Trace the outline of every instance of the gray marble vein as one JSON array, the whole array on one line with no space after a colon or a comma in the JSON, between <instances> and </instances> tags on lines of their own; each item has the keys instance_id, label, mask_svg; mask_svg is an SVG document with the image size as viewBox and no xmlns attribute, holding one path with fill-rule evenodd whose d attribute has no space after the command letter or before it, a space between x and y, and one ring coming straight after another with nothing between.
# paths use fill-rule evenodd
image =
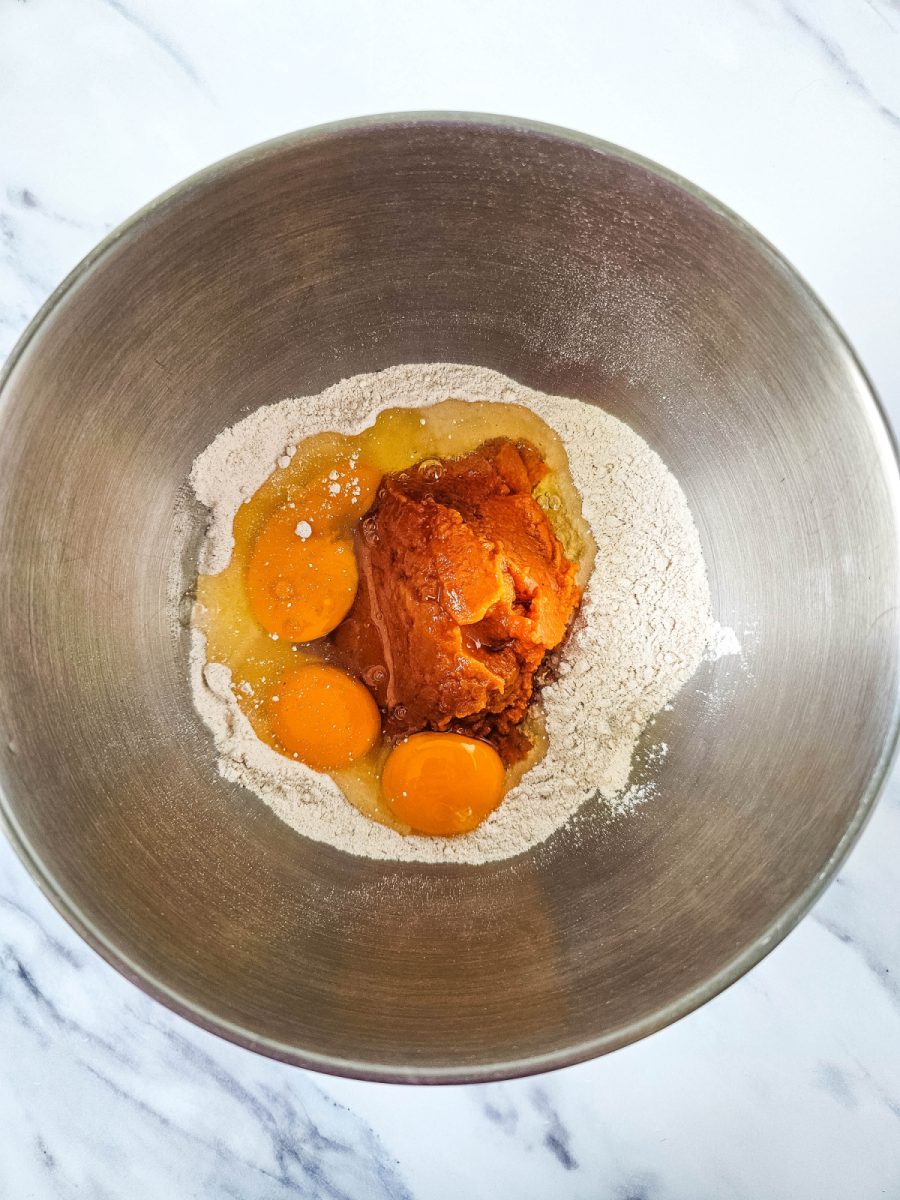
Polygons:
<instances>
[{"instance_id":1,"label":"gray marble vein","mask_svg":"<svg viewBox=\"0 0 900 1200\"><path fill-rule=\"evenodd\" d=\"M896 964L892 965L885 961L859 938L856 934L836 920L820 912L812 917L830 934L844 944L853 948L867 968L893 1001L900 1006L900 973Z\"/></svg>"},{"instance_id":2,"label":"gray marble vein","mask_svg":"<svg viewBox=\"0 0 900 1200\"><path fill-rule=\"evenodd\" d=\"M50 209L44 205L38 196L28 188L15 188L9 187L6 193L7 202L15 209L31 210L43 217L55 222L89 233L95 238L101 237L109 228L109 224L87 222L58 211Z\"/></svg>"},{"instance_id":3,"label":"gray marble vein","mask_svg":"<svg viewBox=\"0 0 900 1200\"><path fill-rule=\"evenodd\" d=\"M119 979L47 911L42 922L8 892L32 889L22 877L9 884L19 870L4 848L0 968L0 1045L3 1049L0 1112L8 1129L11 1108L20 1134L15 1159L0 1155L0 1196L18 1196L17 1187L45 1188L46 1196L77 1196L94 1170L105 1175L112 1195L142 1196L211 1194L241 1197L389 1197L403 1200L411 1194L373 1131L320 1088L313 1077L243 1054L163 1013ZM145 1155L126 1156L119 1135L124 1131Z\"/></svg>"},{"instance_id":4,"label":"gray marble vein","mask_svg":"<svg viewBox=\"0 0 900 1200\"><path fill-rule=\"evenodd\" d=\"M192 82L203 88L203 83L197 71L185 53L151 22L120 0L101 0L104 4L146 37L151 44L178 67Z\"/></svg>"},{"instance_id":5,"label":"gray marble vein","mask_svg":"<svg viewBox=\"0 0 900 1200\"><path fill-rule=\"evenodd\" d=\"M881 101L871 90L862 74L851 62L840 44L829 36L813 19L788 0L783 0L784 10L794 24L814 45L830 66L838 72L842 81L870 106L872 110L896 129L900 130L900 113ZM885 24L893 30L891 23L885 19ZM870 8L877 12L874 5L870 4Z\"/></svg>"}]
</instances>

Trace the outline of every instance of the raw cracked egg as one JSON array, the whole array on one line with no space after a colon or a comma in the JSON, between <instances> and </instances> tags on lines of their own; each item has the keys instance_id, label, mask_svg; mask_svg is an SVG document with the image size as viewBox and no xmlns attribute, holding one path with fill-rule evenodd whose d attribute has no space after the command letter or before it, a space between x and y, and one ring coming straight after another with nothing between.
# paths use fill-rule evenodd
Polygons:
<instances>
[{"instance_id":1,"label":"raw cracked egg","mask_svg":"<svg viewBox=\"0 0 900 1200\"><path fill-rule=\"evenodd\" d=\"M367 689L343 671L325 664L309 663L291 671L278 683L278 691L269 702L271 727L283 751L317 770L332 771L347 767L368 753L379 738L381 727L379 710Z\"/></svg>"},{"instance_id":2,"label":"raw cracked egg","mask_svg":"<svg viewBox=\"0 0 900 1200\"><path fill-rule=\"evenodd\" d=\"M422 732L407 738L390 753L383 770L382 785L385 799L393 814L417 832L434 835L450 835L472 831L500 804L505 789L506 773L502 760L495 750L485 742L453 733Z\"/></svg>"},{"instance_id":3,"label":"raw cracked egg","mask_svg":"<svg viewBox=\"0 0 900 1200\"><path fill-rule=\"evenodd\" d=\"M320 533L314 533L311 524L303 518L298 521L295 508L284 507L274 512L258 536L247 570L246 585L248 598L253 615L264 630L290 642L309 642L323 637L334 629L350 609L357 590L357 568L351 539L334 536L327 527Z\"/></svg>"}]
</instances>

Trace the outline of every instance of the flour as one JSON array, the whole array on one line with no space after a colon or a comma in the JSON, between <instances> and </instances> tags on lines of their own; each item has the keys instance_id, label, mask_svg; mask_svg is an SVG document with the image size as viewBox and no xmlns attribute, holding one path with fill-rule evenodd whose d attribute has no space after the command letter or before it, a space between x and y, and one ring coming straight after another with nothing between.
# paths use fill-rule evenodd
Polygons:
<instances>
[{"instance_id":1,"label":"flour","mask_svg":"<svg viewBox=\"0 0 900 1200\"><path fill-rule=\"evenodd\" d=\"M558 677L539 697L548 738L548 752L507 795L500 806L476 831L454 838L406 837L365 817L345 799L333 780L281 755L258 739L235 700L228 667L205 661L205 638L196 627L192 632L191 677L196 707L215 738L221 775L252 790L295 831L354 854L382 859L479 863L516 856L543 841L591 799L616 812L639 799L627 791L634 747L648 720L671 700L704 658L740 651L733 632L715 624L700 543L684 494L657 454L631 428L598 408L572 399L543 395L488 369L451 364L404 365L342 381L315 397L290 399L259 409L220 434L194 463L190 480L197 498L211 511L200 571L216 573L228 565L233 546L233 516L282 460L291 458L298 440L318 432L360 433L386 407L419 407L447 399L517 403L534 411L561 437L568 454L570 471L598 547L596 563L558 665Z\"/></svg>"},{"instance_id":2,"label":"flour","mask_svg":"<svg viewBox=\"0 0 900 1200\"><path fill-rule=\"evenodd\" d=\"M708 641L706 656L708 660L715 661L723 657L741 654L741 644L734 630L714 622Z\"/></svg>"}]
</instances>

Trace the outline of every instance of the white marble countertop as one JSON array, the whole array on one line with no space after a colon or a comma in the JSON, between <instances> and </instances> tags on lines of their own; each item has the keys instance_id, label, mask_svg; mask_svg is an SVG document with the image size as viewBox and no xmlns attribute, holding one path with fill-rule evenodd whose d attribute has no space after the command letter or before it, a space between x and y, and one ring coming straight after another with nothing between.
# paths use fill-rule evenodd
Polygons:
<instances>
[{"instance_id":1,"label":"white marble countertop","mask_svg":"<svg viewBox=\"0 0 900 1200\"><path fill-rule=\"evenodd\" d=\"M143 996L90 951L50 908L4 841L0 846L0 1196L7 1200L336 1197L688 1200L900 1197L900 778L897 771L850 861L810 916L762 964L716 1000L673 1027L605 1059L532 1080L431 1090L333 1080L267 1061L203 1033ZM303 0L0 0L0 356L6 353L51 288L105 232L154 195L210 161L286 130L367 112L444 108L510 113L575 127L623 144L682 172L740 212L787 254L843 324L900 426L900 6L896 0L635 0L456 0Z\"/></svg>"}]
</instances>

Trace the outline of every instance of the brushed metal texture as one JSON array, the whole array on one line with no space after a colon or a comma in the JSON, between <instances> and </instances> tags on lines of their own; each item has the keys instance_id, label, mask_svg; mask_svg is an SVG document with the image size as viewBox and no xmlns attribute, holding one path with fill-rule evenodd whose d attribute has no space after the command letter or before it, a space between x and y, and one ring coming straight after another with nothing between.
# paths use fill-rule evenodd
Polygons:
<instances>
[{"instance_id":1,"label":"brushed metal texture","mask_svg":"<svg viewBox=\"0 0 900 1200\"><path fill-rule=\"evenodd\" d=\"M831 876L860 829L888 766L898 722L898 478L893 446L868 382L835 324L789 265L748 226L686 182L622 149L561 130L496 118L438 114L377 118L309 131L252 149L187 181L114 233L67 279L29 328L5 369L0 418L0 776L4 822L20 854L61 911L108 960L161 1001L220 1034L284 1060L338 1073L423 1082L493 1078L542 1070L613 1049L676 1019L738 977L793 926ZM218 777L210 739L190 704L185 636L168 593L173 561L179 590L190 586L192 547L173 519L192 459L221 429L251 408L399 362L438 360L482 363L540 389L603 405L656 447L685 489L702 536L717 615L751 635L750 671L729 660L705 664L653 731L671 746L654 800L611 825L597 807L528 856L477 868L363 861L296 836L251 796Z\"/></svg>"}]
</instances>

